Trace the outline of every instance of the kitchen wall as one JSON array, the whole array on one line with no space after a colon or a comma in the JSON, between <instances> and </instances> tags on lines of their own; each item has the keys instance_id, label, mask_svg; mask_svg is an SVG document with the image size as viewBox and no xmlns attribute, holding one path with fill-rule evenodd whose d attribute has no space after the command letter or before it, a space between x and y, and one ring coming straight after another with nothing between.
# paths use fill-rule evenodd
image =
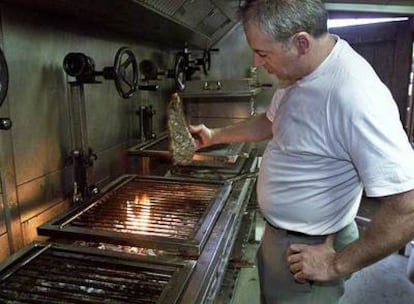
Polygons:
<instances>
[{"instance_id":1,"label":"kitchen wall","mask_svg":"<svg viewBox=\"0 0 414 304\"><path fill-rule=\"evenodd\" d=\"M253 66L253 54L246 40L242 25L239 22L226 36L215 45L220 51L216 53L212 51L212 60L213 68L209 76L211 79L228 79L250 77L250 67ZM262 112L266 111L274 91L277 86L277 81L275 77L270 75L262 68L257 68L257 77L259 84L271 84L273 87L264 88L260 95L255 98L256 102L256 112Z\"/></svg>"},{"instance_id":2,"label":"kitchen wall","mask_svg":"<svg viewBox=\"0 0 414 304\"><path fill-rule=\"evenodd\" d=\"M114 57L119 47L128 46L133 50L138 61L145 59L156 60L161 67L171 68L173 61L172 53L164 48L96 28L90 28L85 25L54 15L3 5L1 9L1 45L7 61L10 79L7 98L1 109L1 117L10 117L13 123L12 130L0 130L0 159L2 194L0 204L0 259L5 258L13 251L29 243L36 238L36 227L41 223L59 213L69 206L68 195L72 189L71 177L72 169L67 159L72 148L69 115L70 91L69 80L62 67L63 59L68 52L83 52L94 59L97 71L114 64ZM170 79L159 81L160 89L156 92L140 91L129 99L123 99L118 95L113 81L99 79L103 82L84 86L87 122L87 134L89 145L99 158L94 165L94 178L100 186L126 171L125 149L138 142L139 134L139 119L135 112L140 105L152 104L156 112L154 119L154 131L158 133L165 128L165 108L169 95L173 88L173 83Z\"/></svg>"},{"instance_id":3,"label":"kitchen wall","mask_svg":"<svg viewBox=\"0 0 414 304\"><path fill-rule=\"evenodd\" d=\"M74 79L67 76L62 67L63 58L70 52L82 52L94 59L96 70L101 70L107 66L113 66L115 53L122 46L130 46L139 62L145 59L154 60L161 69L172 69L174 62L174 56L177 51L160 44L146 42L131 36L122 35L105 29L58 15L5 4L0 7L1 20L0 45L6 57L10 78L7 98L0 110L0 117L10 117L14 126L9 130L0 130L0 170L1 186L0 207L0 261L18 249L39 238L36 233L36 227L66 210L71 204L69 195L72 190L72 167L67 157L73 148L70 119L71 87L68 82ZM113 81L99 79L101 83L84 85L84 95L86 104L87 134L89 145L99 157L93 167L94 179L99 187L128 171L126 149L138 143L140 135L139 119L135 112L141 105L152 105L156 113L153 119L155 134L165 130L166 108L170 94L175 90L173 79L158 80L159 90L155 92L139 91L130 99L123 99L118 95ZM218 43L220 53L214 54L209 78L246 78L251 62L251 54L242 34L242 28L238 26ZM260 96L258 103L264 105L267 101L262 101Z\"/></svg>"},{"instance_id":4,"label":"kitchen wall","mask_svg":"<svg viewBox=\"0 0 414 304\"><path fill-rule=\"evenodd\" d=\"M219 126L231 123L237 123L250 116L252 108L256 114L265 112L269 105L274 92L277 87L277 79L273 76L268 74L264 68L260 67L256 71L257 83L259 86L264 85L260 93L252 97L238 97L216 98L195 99L191 109L200 118L193 119L197 122L202 122L209 126ZM241 23L238 23L233 29L216 44L212 46L220 51L211 53L212 59L212 68L208 76L208 80L237 79L251 77L251 67L253 67L253 53L248 44ZM257 153L262 154L266 146L267 141L256 143ZM203 113L204 109L208 109L207 114ZM250 104L253 99L253 106ZM221 119L221 117L226 117L226 119ZM198 107L200 109L193 109Z\"/></svg>"}]
</instances>

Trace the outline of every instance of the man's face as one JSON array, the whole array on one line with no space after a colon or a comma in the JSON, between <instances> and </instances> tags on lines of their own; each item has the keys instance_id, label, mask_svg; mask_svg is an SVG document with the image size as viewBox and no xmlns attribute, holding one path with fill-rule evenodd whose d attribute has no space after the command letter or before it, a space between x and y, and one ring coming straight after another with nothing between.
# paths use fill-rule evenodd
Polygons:
<instances>
[{"instance_id":1,"label":"man's face","mask_svg":"<svg viewBox=\"0 0 414 304\"><path fill-rule=\"evenodd\" d=\"M268 73L276 76L281 81L290 83L296 80L297 71L296 70L298 62L298 53L294 46L285 45L270 38L255 25L250 24L245 26L245 32L247 40L254 53L253 54L253 64L256 66L265 68Z\"/></svg>"}]
</instances>

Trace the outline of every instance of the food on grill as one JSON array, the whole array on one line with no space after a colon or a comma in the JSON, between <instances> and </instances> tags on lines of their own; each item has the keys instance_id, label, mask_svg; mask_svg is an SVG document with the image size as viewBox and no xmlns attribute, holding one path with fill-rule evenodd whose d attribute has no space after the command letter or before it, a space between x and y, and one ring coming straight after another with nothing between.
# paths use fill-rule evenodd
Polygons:
<instances>
[{"instance_id":1,"label":"food on grill","mask_svg":"<svg viewBox=\"0 0 414 304\"><path fill-rule=\"evenodd\" d=\"M194 139L188 129L187 123L184 115L183 106L180 98L178 94L174 93L171 98L168 108L168 122L169 144L169 149L172 154L172 158L174 165L186 165L190 164L193 158L195 151L196 145Z\"/></svg>"}]
</instances>

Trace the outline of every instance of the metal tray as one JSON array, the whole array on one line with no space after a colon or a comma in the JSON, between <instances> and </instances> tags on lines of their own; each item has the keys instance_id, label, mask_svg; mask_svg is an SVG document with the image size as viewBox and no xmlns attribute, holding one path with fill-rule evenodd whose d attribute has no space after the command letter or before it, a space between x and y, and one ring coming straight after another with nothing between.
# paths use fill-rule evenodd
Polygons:
<instances>
[{"instance_id":1,"label":"metal tray","mask_svg":"<svg viewBox=\"0 0 414 304\"><path fill-rule=\"evenodd\" d=\"M213 146L198 150L193 157L193 161L190 165L192 166L203 165L203 163L209 163L209 166L220 165L224 163L233 164L237 162L241 158L245 159L249 157L249 153L244 149L246 144L244 143L233 143L231 144L222 144ZM128 150L128 154L144 157L159 157L169 159L173 158L168 148L168 138L167 134L162 134L158 139L145 143L134 146Z\"/></svg>"}]
</instances>

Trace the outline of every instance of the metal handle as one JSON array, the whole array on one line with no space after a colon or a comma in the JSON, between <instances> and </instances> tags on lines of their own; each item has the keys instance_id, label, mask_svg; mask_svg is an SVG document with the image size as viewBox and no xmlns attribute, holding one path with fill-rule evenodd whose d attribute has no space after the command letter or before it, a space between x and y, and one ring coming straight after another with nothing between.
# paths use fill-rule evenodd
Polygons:
<instances>
[{"instance_id":1,"label":"metal handle","mask_svg":"<svg viewBox=\"0 0 414 304\"><path fill-rule=\"evenodd\" d=\"M254 171L252 172L246 172L239 175L234 176L230 178L226 179L226 182L231 182L238 181L243 179L256 178L258 175L258 171Z\"/></svg>"},{"instance_id":2,"label":"metal handle","mask_svg":"<svg viewBox=\"0 0 414 304\"><path fill-rule=\"evenodd\" d=\"M139 90L152 91L156 91L160 88L159 87L158 85L139 85L138 88Z\"/></svg>"},{"instance_id":3,"label":"metal handle","mask_svg":"<svg viewBox=\"0 0 414 304\"><path fill-rule=\"evenodd\" d=\"M3 130L9 130L12 126L12 121L8 118L0 118L0 129Z\"/></svg>"}]
</instances>

